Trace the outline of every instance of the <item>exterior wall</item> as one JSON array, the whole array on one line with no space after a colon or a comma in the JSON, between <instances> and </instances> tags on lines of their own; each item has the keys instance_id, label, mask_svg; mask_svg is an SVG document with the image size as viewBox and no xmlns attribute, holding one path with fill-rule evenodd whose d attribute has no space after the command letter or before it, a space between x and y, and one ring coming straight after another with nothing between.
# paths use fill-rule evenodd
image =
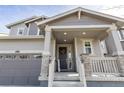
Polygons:
<instances>
[{"instance_id":1,"label":"exterior wall","mask_svg":"<svg viewBox=\"0 0 124 93\"><path fill-rule=\"evenodd\" d=\"M38 35L39 31L38 33L38 27L35 22L31 23L30 23L28 28L24 23L22 23L11 27L9 35L17 35L18 33L18 29L20 28L24 28L24 34L22 35ZM44 34L42 32L42 30L40 34Z\"/></svg>"},{"instance_id":2,"label":"exterior wall","mask_svg":"<svg viewBox=\"0 0 124 93\"><path fill-rule=\"evenodd\" d=\"M103 55L102 52L100 44L100 41L98 40L94 40L93 43L93 49L94 55L101 56Z\"/></svg>"},{"instance_id":3,"label":"exterior wall","mask_svg":"<svg viewBox=\"0 0 124 93\"><path fill-rule=\"evenodd\" d=\"M11 28L9 34L10 35L17 35L19 27L20 28L24 28L25 30L24 31L24 35L28 35L27 34L28 29L24 23L16 25L12 27Z\"/></svg>"},{"instance_id":4,"label":"exterior wall","mask_svg":"<svg viewBox=\"0 0 124 93\"><path fill-rule=\"evenodd\" d=\"M30 23L28 35L37 35L38 33L38 28L36 24L37 23Z\"/></svg>"},{"instance_id":5,"label":"exterior wall","mask_svg":"<svg viewBox=\"0 0 124 93\"><path fill-rule=\"evenodd\" d=\"M103 55L101 53L99 42L98 40L93 40L92 43L93 55L99 56ZM84 38L86 39L81 38L77 38L77 47L78 51L76 52L78 52L78 56L83 53L84 53L83 41L86 40L90 40L88 39Z\"/></svg>"},{"instance_id":6,"label":"exterior wall","mask_svg":"<svg viewBox=\"0 0 124 93\"><path fill-rule=\"evenodd\" d=\"M22 50L43 50L44 44L44 40L42 39L32 40L34 39L24 40L20 40L16 39L18 40L0 40L0 51L15 50L13 51Z\"/></svg>"},{"instance_id":7,"label":"exterior wall","mask_svg":"<svg viewBox=\"0 0 124 93\"><path fill-rule=\"evenodd\" d=\"M56 25L56 26L59 25L98 25L111 24L108 22L100 20L102 19L97 19L86 15L82 15L80 21L78 18L77 14L74 14L67 16L63 18L56 20L48 24L53 26Z\"/></svg>"},{"instance_id":8,"label":"exterior wall","mask_svg":"<svg viewBox=\"0 0 124 93\"><path fill-rule=\"evenodd\" d=\"M32 59L30 60L0 60L0 85L34 85L32 86L40 85L40 82L38 81L38 77L40 73L41 69L41 60L39 59L36 60Z\"/></svg>"},{"instance_id":9,"label":"exterior wall","mask_svg":"<svg viewBox=\"0 0 124 93\"><path fill-rule=\"evenodd\" d=\"M103 55L108 53L106 46L105 40L101 41L100 40L101 48Z\"/></svg>"}]
</instances>

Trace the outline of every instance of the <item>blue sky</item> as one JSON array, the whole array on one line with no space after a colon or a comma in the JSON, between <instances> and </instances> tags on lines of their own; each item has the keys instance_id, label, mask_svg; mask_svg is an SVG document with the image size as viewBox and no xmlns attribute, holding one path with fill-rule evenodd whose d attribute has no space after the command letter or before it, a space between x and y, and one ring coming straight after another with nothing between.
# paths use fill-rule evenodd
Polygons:
<instances>
[{"instance_id":1,"label":"blue sky","mask_svg":"<svg viewBox=\"0 0 124 93\"><path fill-rule=\"evenodd\" d=\"M7 5L9 6L5 5L5 6L0 5L0 14L1 12L0 19L0 33L8 33L9 30L5 27L5 25L19 20L22 19L27 18L33 16L42 16L40 15L52 16L62 12L66 11L70 9L72 9L76 7L80 7L78 6L69 6L53 5L38 5L40 6L36 5L32 5L34 6L29 5L23 6L25 5ZM103 11L101 10L107 7L103 6L93 6L83 5L85 6L80 6L82 7L98 11ZM111 15L113 13L112 11Z\"/></svg>"}]
</instances>

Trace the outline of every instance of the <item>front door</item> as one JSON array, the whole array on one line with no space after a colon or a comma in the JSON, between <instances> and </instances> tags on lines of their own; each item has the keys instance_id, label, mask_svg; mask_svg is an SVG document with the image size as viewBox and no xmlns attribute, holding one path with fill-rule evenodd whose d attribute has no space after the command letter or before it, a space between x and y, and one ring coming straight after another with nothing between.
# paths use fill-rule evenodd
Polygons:
<instances>
[{"instance_id":1,"label":"front door","mask_svg":"<svg viewBox=\"0 0 124 93\"><path fill-rule=\"evenodd\" d=\"M60 70L63 71L67 71L67 47L59 47L59 54L60 66Z\"/></svg>"},{"instance_id":2,"label":"front door","mask_svg":"<svg viewBox=\"0 0 124 93\"><path fill-rule=\"evenodd\" d=\"M59 72L72 71L70 72L74 71L74 67L73 56L72 45L70 44L57 44L57 61L58 59L57 64L57 71Z\"/></svg>"}]
</instances>

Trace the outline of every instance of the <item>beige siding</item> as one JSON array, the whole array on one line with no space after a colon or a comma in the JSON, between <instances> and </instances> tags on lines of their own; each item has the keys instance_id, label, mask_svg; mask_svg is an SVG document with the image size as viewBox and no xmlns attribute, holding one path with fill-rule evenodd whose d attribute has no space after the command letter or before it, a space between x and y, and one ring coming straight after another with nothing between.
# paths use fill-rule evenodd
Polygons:
<instances>
[{"instance_id":1,"label":"beige siding","mask_svg":"<svg viewBox=\"0 0 124 93\"><path fill-rule=\"evenodd\" d=\"M100 56L102 55L102 52L100 48L100 44L99 40L94 40L93 43L93 51L95 55Z\"/></svg>"},{"instance_id":2,"label":"beige siding","mask_svg":"<svg viewBox=\"0 0 124 93\"><path fill-rule=\"evenodd\" d=\"M102 54L100 48L99 41L98 40L94 40L93 39L92 44L93 55L97 56L101 56ZM77 46L78 52L78 56L83 53L84 53L83 41L86 40L87 40L89 39L77 38Z\"/></svg>"},{"instance_id":3,"label":"beige siding","mask_svg":"<svg viewBox=\"0 0 124 93\"><path fill-rule=\"evenodd\" d=\"M37 35L38 33L38 27L36 23L30 23L30 25L28 35Z\"/></svg>"},{"instance_id":4,"label":"beige siding","mask_svg":"<svg viewBox=\"0 0 124 93\"><path fill-rule=\"evenodd\" d=\"M60 19L54 21L48 24L51 25L93 25L106 24L111 24L109 22L103 21L102 20L91 17L90 16L82 15L80 21L78 18L77 14L72 14L74 15L70 15Z\"/></svg>"},{"instance_id":5,"label":"beige siding","mask_svg":"<svg viewBox=\"0 0 124 93\"><path fill-rule=\"evenodd\" d=\"M25 29L24 34L25 36L27 33L27 31L28 29L24 23L16 25L12 27L11 27L9 35L17 35L19 27L20 28L24 28Z\"/></svg>"},{"instance_id":6,"label":"beige siding","mask_svg":"<svg viewBox=\"0 0 124 93\"><path fill-rule=\"evenodd\" d=\"M0 51L14 50L16 51L19 50L43 50L44 41L39 39L40 40L0 40Z\"/></svg>"},{"instance_id":7,"label":"beige siding","mask_svg":"<svg viewBox=\"0 0 124 93\"><path fill-rule=\"evenodd\" d=\"M23 22L22 24L18 24L14 26L11 27L9 35L17 35L19 27L20 28L24 28L24 34L22 35L37 35L38 33L38 27L36 23L30 23L29 27L27 27Z\"/></svg>"}]
</instances>

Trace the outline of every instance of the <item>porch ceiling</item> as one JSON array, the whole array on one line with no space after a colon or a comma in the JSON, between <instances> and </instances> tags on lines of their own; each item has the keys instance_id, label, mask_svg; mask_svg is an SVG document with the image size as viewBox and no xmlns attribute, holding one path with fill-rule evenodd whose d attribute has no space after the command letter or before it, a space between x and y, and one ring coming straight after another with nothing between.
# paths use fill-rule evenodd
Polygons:
<instances>
[{"instance_id":1,"label":"porch ceiling","mask_svg":"<svg viewBox=\"0 0 124 93\"><path fill-rule=\"evenodd\" d=\"M72 43L75 37L84 38L100 39L103 39L107 34L106 30L108 29L104 28L101 28L97 29L99 28L95 29L97 28L87 29L83 29L79 28L81 29L61 29L53 30L53 34L56 39L57 43ZM67 34L68 35L64 35L65 31ZM85 32L85 34L82 33ZM65 39L66 41L67 42L64 41Z\"/></svg>"}]
</instances>

